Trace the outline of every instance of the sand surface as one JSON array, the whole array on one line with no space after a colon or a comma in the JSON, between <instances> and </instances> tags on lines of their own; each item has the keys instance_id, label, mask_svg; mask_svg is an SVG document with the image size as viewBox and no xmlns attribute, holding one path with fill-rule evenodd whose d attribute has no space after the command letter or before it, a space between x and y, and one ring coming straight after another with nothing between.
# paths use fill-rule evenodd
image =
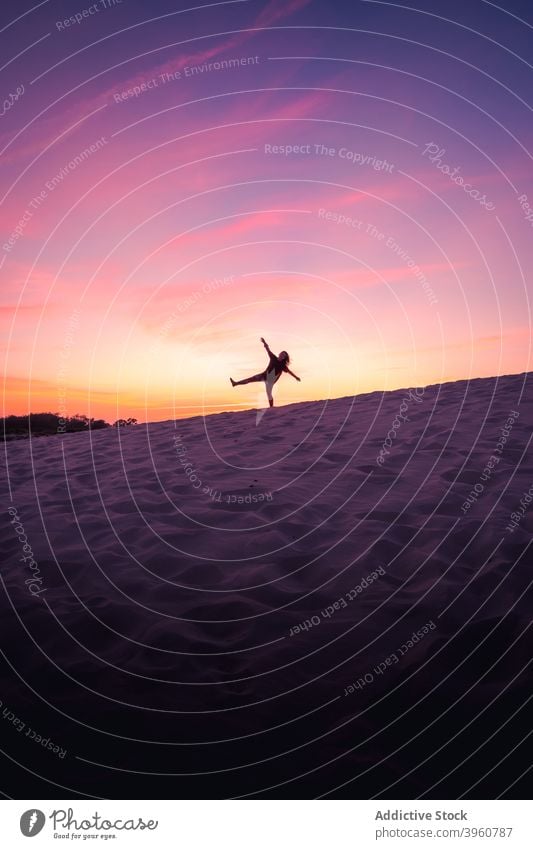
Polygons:
<instances>
[{"instance_id":1,"label":"sand surface","mask_svg":"<svg viewBox=\"0 0 533 849\"><path fill-rule=\"evenodd\" d=\"M108 797L346 796L433 797L520 795L522 782L508 788L530 761L525 735L529 693L533 507L525 497L533 483L531 374L344 398L94 432L25 440L4 445L8 476L4 491L2 594L3 706L2 741L25 797L89 796ZM28 726L61 747L61 757L25 733ZM14 521L32 550L24 552ZM9 712L26 725L20 731Z\"/></svg>"}]
</instances>

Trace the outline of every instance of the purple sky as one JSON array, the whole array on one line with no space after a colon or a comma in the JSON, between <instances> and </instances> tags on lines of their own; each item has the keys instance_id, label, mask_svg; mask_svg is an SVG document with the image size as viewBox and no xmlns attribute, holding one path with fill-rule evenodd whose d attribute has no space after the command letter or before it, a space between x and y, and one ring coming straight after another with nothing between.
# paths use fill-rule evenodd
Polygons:
<instances>
[{"instance_id":1,"label":"purple sky","mask_svg":"<svg viewBox=\"0 0 533 849\"><path fill-rule=\"evenodd\" d=\"M280 382L280 403L528 370L530 366L530 283L533 207L531 143L532 15L528 3L423 2L420 9L383 2L233 2L204 4L193 10L174 2L73 3L48 1L33 8L24 2L0 12L4 104L0 127L2 189L1 308L5 376L4 413L59 409L113 417L116 413L155 420L194 412L257 406L257 386L235 395L227 377L243 377L265 367L259 336L265 336L274 349L288 348L303 383Z\"/></svg>"}]
</instances>

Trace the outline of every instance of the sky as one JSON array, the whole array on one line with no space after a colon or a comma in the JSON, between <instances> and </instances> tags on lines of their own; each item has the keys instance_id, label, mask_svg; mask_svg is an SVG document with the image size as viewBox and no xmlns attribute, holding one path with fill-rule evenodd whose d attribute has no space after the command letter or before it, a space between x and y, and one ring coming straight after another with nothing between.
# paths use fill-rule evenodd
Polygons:
<instances>
[{"instance_id":1,"label":"sky","mask_svg":"<svg viewBox=\"0 0 533 849\"><path fill-rule=\"evenodd\" d=\"M323 3L312 0L231 0L215 3L45 0L38 2L5 3L0 12L3 105L0 117L0 303L4 415L46 411L151 421L265 405L264 389L258 384L232 389L230 382L261 371L266 365L262 335L274 351L287 350L300 384L285 374L275 388L277 403L283 404L526 371L531 368L530 301L533 212L532 125L533 13L527 2L418 0L418 5L362 0Z\"/></svg>"}]
</instances>

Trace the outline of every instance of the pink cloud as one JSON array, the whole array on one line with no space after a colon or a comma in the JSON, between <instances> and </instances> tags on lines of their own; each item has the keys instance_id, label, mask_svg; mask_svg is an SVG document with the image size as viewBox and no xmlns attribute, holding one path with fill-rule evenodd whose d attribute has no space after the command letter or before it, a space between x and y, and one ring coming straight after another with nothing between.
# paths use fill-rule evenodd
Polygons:
<instances>
[{"instance_id":1,"label":"pink cloud","mask_svg":"<svg viewBox=\"0 0 533 849\"><path fill-rule=\"evenodd\" d=\"M32 122L31 141L25 143L18 140L15 146L10 146L11 138L8 133L0 137L0 147L12 147L3 153L2 159L5 164L40 153L53 142L69 127L76 124L94 111L113 103L113 95L120 91L124 91L161 74L181 71L187 65L200 65L235 49L254 37L256 29L268 26L304 8L311 0L293 0L287 4L279 0L272 0L266 7L262 9L250 28L244 29L219 44L209 44L190 53L181 52L180 56L158 64L145 71L136 73L93 96L78 95L82 86L76 88L76 106L65 107L65 100L57 107L63 110L58 116L50 116L45 113L38 121L39 132L35 133L36 124Z\"/></svg>"}]
</instances>

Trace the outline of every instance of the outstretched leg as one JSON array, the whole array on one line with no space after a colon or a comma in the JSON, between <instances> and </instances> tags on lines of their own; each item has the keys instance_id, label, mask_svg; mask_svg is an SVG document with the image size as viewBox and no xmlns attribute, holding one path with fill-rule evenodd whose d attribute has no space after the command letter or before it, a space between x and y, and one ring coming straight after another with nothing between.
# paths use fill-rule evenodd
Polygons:
<instances>
[{"instance_id":1,"label":"outstretched leg","mask_svg":"<svg viewBox=\"0 0 533 849\"><path fill-rule=\"evenodd\" d=\"M234 381L231 377L230 380L233 386L242 385L254 382L261 382L265 380L264 372L255 375L248 378L237 381Z\"/></svg>"}]
</instances>

